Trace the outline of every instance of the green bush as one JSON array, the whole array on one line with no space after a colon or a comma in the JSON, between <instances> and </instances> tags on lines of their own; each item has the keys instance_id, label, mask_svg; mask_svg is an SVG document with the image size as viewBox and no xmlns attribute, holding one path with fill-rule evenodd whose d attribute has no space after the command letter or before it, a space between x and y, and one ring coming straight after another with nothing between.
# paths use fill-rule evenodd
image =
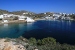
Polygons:
<instances>
[{"instance_id":1,"label":"green bush","mask_svg":"<svg viewBox=\"0 0 75 50\"><path fill-rule=\"evenodd\" d=\"M42 39L42 44L45 44L43 45L48 44L53 44L51 45L56 44L56 39L49 37L47 38Z\"/></svg>"},{"instance_id":2,"label":"green bush","mask_svg":"<svg viewBox=\"0 0 75 50\"><path fill-rule=\"evenodd\" d=\"M27 43L28 41L29 40L21 36L17 39L19 39Z\"/></svg>"},{"instance_id":3,"label":"green bush","mask_svg":"<svg viewBox=\"0 0 75 50\"><path fill-rule=\"evenodd\" d=\"M37 41L37 45L42 45L42 41L40 39Z\"/></svg>"},{"instance_id":4,"label":"green bush","mask_svg":"<svg viewBox=\"0 0 75 50\"><path fill-rule=\"evenodd\" d=\"M32 37L32 38L29 39L29 43L32 45L36 45L37 43L36 39Z\"/></svg>"}]
</instances>

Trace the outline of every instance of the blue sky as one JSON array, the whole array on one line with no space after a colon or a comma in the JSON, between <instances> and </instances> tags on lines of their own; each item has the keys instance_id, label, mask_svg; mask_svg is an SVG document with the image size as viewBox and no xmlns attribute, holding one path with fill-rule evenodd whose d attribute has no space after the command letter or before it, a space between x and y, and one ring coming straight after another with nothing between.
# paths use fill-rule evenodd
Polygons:
<instances>
[{"instance_id":1,"label":"blue sky","mask_svg":"<svg viewBox=\"0 0 75 50\"><path fill-rule=\"evenodd\" d=\"M75 0L0 0L0 9L2 9L10 11L23 10L25 10L37 13L46 12L57 12L70 13L75 13Z\"/></svg>"}]
</instances>

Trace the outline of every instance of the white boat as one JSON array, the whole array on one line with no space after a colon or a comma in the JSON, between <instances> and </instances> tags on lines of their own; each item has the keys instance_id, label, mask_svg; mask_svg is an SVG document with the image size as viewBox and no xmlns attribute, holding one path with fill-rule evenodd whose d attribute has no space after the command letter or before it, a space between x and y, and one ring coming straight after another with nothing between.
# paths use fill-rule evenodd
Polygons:
<instances>
[{"instance_id":1,"label":"white boat","mask_svg":"<svg viewBox=\"0 0 75 50\"><path fill-rule=\"evenodd\" d=\"M26 21L29 22L34 22L34 20L28 17L27 17Z\"/></svg>"}]
</instances>

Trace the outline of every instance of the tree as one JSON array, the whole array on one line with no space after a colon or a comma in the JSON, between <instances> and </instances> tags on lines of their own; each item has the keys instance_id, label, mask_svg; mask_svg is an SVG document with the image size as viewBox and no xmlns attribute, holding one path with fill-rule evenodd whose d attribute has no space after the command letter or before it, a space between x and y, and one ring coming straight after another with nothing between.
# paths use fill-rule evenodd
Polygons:
<instances>
[{"instance_id":1,"label":"tree","mask_svg":"<svg viewBox=\"0 0 75 50\"><path fill-rule=\"evenodd\" d=\"M75 14L73 14L69 16L72 18L75 19Z\"/></svg>"},{"instance_id":2,"label":"tree","mask_svg":"<svg viewBox=\"0 0 75 50\"><path fill-rule=\"evenodd\" d=\"M14 20L18 20L18 17L14 17Z\"/></svg>"}]
</instances>

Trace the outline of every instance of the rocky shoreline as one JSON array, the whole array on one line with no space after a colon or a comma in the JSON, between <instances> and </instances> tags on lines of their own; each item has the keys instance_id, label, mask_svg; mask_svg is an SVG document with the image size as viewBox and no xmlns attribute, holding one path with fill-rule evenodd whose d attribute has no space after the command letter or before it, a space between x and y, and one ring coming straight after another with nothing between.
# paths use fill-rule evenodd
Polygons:
<instances>
[{"instance_id":1,"label":"rocky shoreline","mask_svg":"<svg viewBox=\"0 0 75 50\"><path fill-rule=\"evenodd\" d=\"M22 38L10 39L12 38L0 38L0 50L36 50L34 48L36 47L33 46L29 46L29 45L28 40L24 38L20 37ZM28 45L29 47L28 49Z\"/></svg>"},{"instance_id":2,"label":"rocky shoreline","mask_svg":"<svg viewBox=\"0 0 75 50\"><path fill-rule=\"evenodd\" d=\"M20 44L16 44L16 42L8 41L5 40L7 39L0 39L0 50L26 50L26 48L22 45Z\"/></svg>"},{"instance_id":3,"label":"rocky shoreline","mask_svg":"<svg viewBox=\"0 0 75 50\"><path fill-rule=\"evenodd\" d=\"M41 39L36 40L35 38L31 38L27 39L23 37L18 37L20 38L0 38L0 50L75 50L75 45L63 44L61 44L55 41L57 40L51 37L49 37Z\"/></svg>"}]
</instances>

